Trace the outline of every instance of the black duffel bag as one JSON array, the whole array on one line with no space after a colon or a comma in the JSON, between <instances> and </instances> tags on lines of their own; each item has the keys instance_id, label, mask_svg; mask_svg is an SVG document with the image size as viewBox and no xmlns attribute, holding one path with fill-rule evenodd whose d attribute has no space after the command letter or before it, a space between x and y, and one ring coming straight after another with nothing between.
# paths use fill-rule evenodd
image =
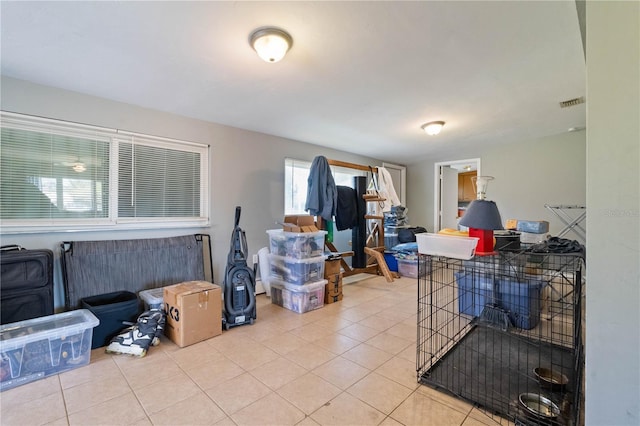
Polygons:
<instances>
[{"instance_id":1,"label":"black duffel bag","mask_svg":"<svg viewBox=\"0 0 640 426\"><path fill-rule=\"evenodd\" d=\"M416 242L416 238L415 235L419 233L423 233L427 232L426 228L419 226L411 227L402 229L398 231L398 239L399 243L405 243Z\"/></svg>"}]
</instances>

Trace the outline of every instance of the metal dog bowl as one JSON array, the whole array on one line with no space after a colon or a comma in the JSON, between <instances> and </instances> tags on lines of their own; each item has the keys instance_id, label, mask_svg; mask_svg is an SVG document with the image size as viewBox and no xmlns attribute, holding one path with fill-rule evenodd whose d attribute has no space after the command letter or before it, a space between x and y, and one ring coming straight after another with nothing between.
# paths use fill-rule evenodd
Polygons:
<instances>
[{"instance_id":1,"label":"metal dog bowl","mask_svg":"<svg viewBox=\"0 0 640 426\"><path fill-rule=\"evenodd\" d=\"M560 389L567 385L569 380L568 380L567 376L561 373L555 372L547 368L538 367L533 370L539 382L542 386L547 388L551 388L555 390Z\"/></svg>"},{"instance_id":2,"label":"metal dog bowl","mask_svg":"<svg viewBox=\"0 0 640 426\"><path fill-rule=\"evenodd\" d=\"M524 393L519 395L519 400L521 404L527 411L527 412L539 417L550 419L556 418L560 413L558 406L549 399L539 394L533 393Z\"/></svg>"}]
</instances>

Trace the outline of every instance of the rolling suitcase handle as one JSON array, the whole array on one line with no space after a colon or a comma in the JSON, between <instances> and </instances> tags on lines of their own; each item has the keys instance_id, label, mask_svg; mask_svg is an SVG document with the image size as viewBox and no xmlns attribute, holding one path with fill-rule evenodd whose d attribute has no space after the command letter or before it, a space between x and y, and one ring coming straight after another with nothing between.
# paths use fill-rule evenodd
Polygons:
<instances>
[{"instance_id":1,"label":"rolling suitcase handle","mask_svg":"<svg viewBox=\"0 0 640 426\"><path fill-rule=\"evenodd\" d=\"M23 247L19 245L14 244L12 245L5 245L0 247L0 251L4 252L7 251L17 251L24 250L24 248Z\"/></svg>"}]
</instances>

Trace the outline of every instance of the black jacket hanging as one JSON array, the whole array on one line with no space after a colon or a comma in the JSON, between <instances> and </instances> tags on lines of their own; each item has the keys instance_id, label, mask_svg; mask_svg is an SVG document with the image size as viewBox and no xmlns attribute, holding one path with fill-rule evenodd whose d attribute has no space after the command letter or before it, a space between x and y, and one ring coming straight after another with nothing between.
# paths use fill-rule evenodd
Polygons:
<instances>
[{"instance_id":1,"label":"black jacket hanging","mask_svg":"<svg viewBox=\"0 0 640 426\"><path fill-rule=\"evenodd\" d=\"M353 188L346 186L337 186L337 204L335 220L336 218L336 227L338 231L350 229L356 226L358 221L357 210L356 192Z\"/></svg>"}]
</instances>

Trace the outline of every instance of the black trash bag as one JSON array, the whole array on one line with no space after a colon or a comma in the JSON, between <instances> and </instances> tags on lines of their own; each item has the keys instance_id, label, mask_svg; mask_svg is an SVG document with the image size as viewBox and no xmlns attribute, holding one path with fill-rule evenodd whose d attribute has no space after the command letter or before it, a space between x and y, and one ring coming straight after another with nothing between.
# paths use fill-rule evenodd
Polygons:
<instances>
[{"instance_id":1,"label":"black trash bag","mask_svg":"<svg viewBox=\"0 0 640 426\"><path fill-rule=\"evenodd\" d=\"M415 227L411 227L399 230L398 233L398 239L399 243L405 243L416 242L416 238L415 235L419 233L425 233L427 232L426 228L419 226Z\"/></svg>"}]
</instances>

